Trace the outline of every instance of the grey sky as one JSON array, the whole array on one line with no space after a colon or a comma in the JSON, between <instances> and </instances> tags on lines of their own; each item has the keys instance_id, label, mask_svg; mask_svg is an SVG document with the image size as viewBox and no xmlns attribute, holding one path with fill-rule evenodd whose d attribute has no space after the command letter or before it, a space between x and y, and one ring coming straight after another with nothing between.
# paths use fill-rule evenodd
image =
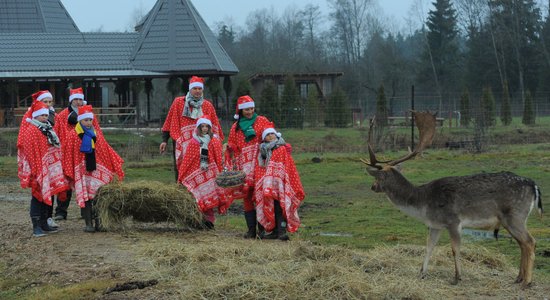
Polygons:
<instances>
[{"instance_id":1,"label":"grey sky","mask_svg":"<svg viewBox=\"0 0 550 300\"><path fill-rule=\"evenodd\" d=\"M130 30L139 12L146 13L152 8L157 0L96 0L92 1L74 0L61 0L81 31L94 31L100 28L105 32L114 31L126 31ZM282 11L288 7L297 3L301 9L308 3L319 5L325 14L329 11L327 1L323 0L211 0L192 0L192 2L209 26L221 21L233 20L235 25L243 26L248 15L255 10L265 8L273 8ZM401 23L409 11L414 0L378 0L379 5L386 16L393 22L397 21ZM428 0L424 0L427 4Z\"/></svg>"}]
</instances>

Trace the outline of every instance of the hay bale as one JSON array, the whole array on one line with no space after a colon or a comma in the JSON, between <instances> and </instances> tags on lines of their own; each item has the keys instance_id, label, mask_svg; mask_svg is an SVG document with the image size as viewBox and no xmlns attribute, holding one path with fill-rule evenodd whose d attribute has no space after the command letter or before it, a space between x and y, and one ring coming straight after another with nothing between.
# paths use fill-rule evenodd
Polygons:
<instances>
[{"instance_id":1,"label":"hay bale","mask_svg":"<svg viewBox=\"0 0 550 300\"><path fill-rule=\"evenodd\" d=\"M102 224L105 229L113 229L123 227L126 219L132 217L134 221L145 222L171 222L189 229L203 229L203 215L199 210L193 195L180 185L151 181L138 181L127 183L111 183L100 188L95 198L97 202L96 206L97 212L102 220Z\"/></svg>"}]
</instances>

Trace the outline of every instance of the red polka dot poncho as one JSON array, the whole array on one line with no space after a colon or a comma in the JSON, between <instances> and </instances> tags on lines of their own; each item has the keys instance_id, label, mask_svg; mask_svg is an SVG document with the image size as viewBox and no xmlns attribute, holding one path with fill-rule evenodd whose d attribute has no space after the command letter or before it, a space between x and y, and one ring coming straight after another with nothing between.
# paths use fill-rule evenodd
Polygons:
<instances>
[{"instance_id":1,"label":"red polka dot poncho","mask_svg":"<svg viewBox=\"0 0 550 300\"><path fill-rule=\"evenodd\" d=\"M286 144L273 150L269 161L265 167L256 164L255 169L255 182L256 182L254 194L255 198L258 223L262 224L267 231L271 231L275 228L274 199L279 201L285 218L287 222L287 227L289 232L295 232L300 225L300 219L298 215L298 209L305 196L304 190L297 170L293 159L290 153L290 145Z\"/></svg>"},{"instance_id":2,"label":"red polka dot poncho","mask_svg":"<svg viewBox=\"0 0 550 300\"><path fill-rule=\"evenodd\" d=\"M53 146L48 143L47 138L37 127L26 123L25 126L21 126L19 133L17 146L18 150L18 175L20 182L22 188L31 188L33 196L39 201L51 206L51 197L69 189L69 185L63 173L61 157L61 149Z\"/></svg>"},{"instance_id":3,"label":"red polka dot poncho","mask_svg":"<svg viewBox=\"0 0 550 300\"><path fill-rule=\"evenodd\" d=\"M223 188L218 187L215 181L217 174L223 170L222 161L222 147L221 142L217 137L213 137L208 144L208 169L202 170L200 166L200 155L201 147L198 141L194 137L189 143L178 170L178 182L184 185L194 196L201 211L205 212L217 207L219 213L224 214L228 206L225 200Z\"/></svg>"},{"instance_id":4,"label":"red polka dot poncho","mask_svg":"<svg viewBox=\"0 0 550 300\"><path fill-rule=\"evenodd\" d=\"M65 139L62 143L63 153L63 168L67 177L73 182L73 189L76 195L76 201L80 207L85 207L85 202L94 198L98 189L102 186L111 182L117 176L121 182L124 178L124 173L122 169L123 160L112 148L105 139L102 132L94 125L96 137L95 148L96 170L90 172L86 170L85 154L80 151L82 141L74 129L66 132Z\"/></svg>"},{"instance_id":5,"label":"red polka dot poncho","mask_svg":"<svg viewBox=\"0 0 550 300\"><path fill-rule=\"evenodd\" d=\"M185 153L189 143L193 137L193 132L196 127L196 120L185 116L183 116L183 112L185 104L185 97L179 97L175 98L166 118L165 122L162 128L162 132L169 132L171 137L176 143L175 155L176 159L176 164L179 168L183 153ZM207 115L210 116L212 123L212 133L219 135L220 140L224 140L224 135L213 105L209 101L205 99L202 106L203 115Z\"/></svg>"}]
</instances>

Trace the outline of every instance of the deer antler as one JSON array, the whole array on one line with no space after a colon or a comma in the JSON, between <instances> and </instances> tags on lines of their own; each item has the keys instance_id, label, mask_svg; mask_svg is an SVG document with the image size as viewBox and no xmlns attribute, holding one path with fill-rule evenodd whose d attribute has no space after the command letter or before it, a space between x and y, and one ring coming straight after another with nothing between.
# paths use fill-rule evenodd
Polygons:
<instances>
[{"instance_id":1,"label":"deer antler","mask_svg":"<svg viewBox=\"0 0 550 300\"><path fill-rule=\"evenodd\" d=\"M410 159L413 158L420 153L426 148L431 145L435 134L436 123L436 119L435 115L428 111L422 112L411 111L414 116L415 123L419 131L419 142L416 147L414 151L398 159L388 162L388 166L389 165L393 166Z\"/></svg>"}]
</instances>

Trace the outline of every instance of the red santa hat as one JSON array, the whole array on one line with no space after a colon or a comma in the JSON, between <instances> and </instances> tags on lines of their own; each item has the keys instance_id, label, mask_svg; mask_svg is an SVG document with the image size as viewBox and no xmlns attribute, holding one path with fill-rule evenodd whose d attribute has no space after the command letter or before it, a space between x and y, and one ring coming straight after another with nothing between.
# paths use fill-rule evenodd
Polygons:
<instances>
[{"instance_id":1,"label":"red santa hat","mask_svg":"<svg viewBox=\"0 0 550 300\"><path fill-rule=\"evenodd\" d=\"M83 89L81 88L78 88L74 89L70 89L70 93L69 102L73 102L71 101L75 99L80 99L84 100L84 96Z\"/></svg>"},{"instance_id":2,"label":"red santa hat","mask_svg":"<svg viewBox=\"0 0 550 300\"><path fill-rule=\"evenodd\" d=\"M49 115L49 110L48 105L41 101L34 101L31 106L30 110L32 111L32 117L35 118L42 115ZM26 120L29 121L31 120Z\"/></svg>"},{"instance_id":3,"label":"red santa hat","mask_svg":"<svg viewBox=\"0 0 550 300\"><path fill-rule=\"evenodd\" d=\"M80 121L88 118L93 119L94 117L93 110L91 105L84 105L78 108L78 115L77 120Z\"/></svg>"},{"instance_id":4,"label":"red santa hat","mask_svg":"<svg viewBox=\"0 0 550 300\"><path fill-rule=\"evenodd\" d=\"M247 108L251 108L255 107L255 105L254 101L250 96L246 95L238 98L237 103L236 112L234 116L235 119L239 119L239 110L245 109Z\"/></svg>"},{"instance_id":5,"label":"red santa hat","mask_svg":"<svg viewBox=\"0 0 550 300\"><path fill-rule=\"evenodd\" d=\"M262 142L268 134L273 133L278 137L281 137L282 135L282 134L278 132L272 127L267 127L269 128L265 128L262 133Z\"/></svg>"},{"instance_id":6,"label":"red santa hat","mask_svg":"<svg viewBox=\"0 0 550 300\"><path fill-rule=\"evenodd\" d=\"M195 87L200 87L202 90L204 87L204 79L200 77L194 76L192 76L189 81L189 90L190 90Z\"/></svg>"},{"instance_id":7,"label":"red santa hat","mask_svg":"<svg viewBox=\"0 0 550 300\"><path fill-rule=\"evenodd\" d=\"M197 128L201 126L199 125L205 124L209 125L212 129L212 123L210 119L207 115L203 115L201 118L197 119L196 126Z\"/></svg>"},{"instance_id":8,"label":"red santa hat","mask_svg":"<svg viewBox=\"0 0 550 300\"><path fill-rule=\"evenodd\" d=\"M32 93L32 97L33 101L41 101L46 98L50 98L53 99L53 95L47 90L42 90L37 92L33 94Z\"/></svg>"}]
</instances>

